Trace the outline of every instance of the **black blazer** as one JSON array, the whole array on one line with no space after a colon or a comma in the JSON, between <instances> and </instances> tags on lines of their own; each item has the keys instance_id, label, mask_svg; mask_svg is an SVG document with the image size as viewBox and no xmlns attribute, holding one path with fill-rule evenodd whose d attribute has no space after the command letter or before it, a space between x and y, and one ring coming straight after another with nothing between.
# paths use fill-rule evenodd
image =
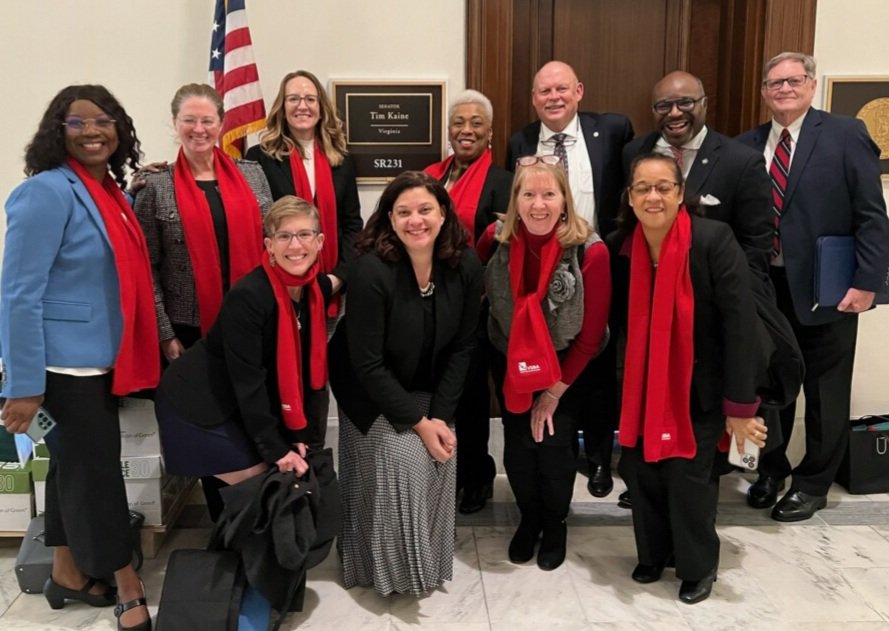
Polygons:
<instances>
[{"instance_id":1,"label":"black blazer","mask_svg":"<svg viewBox=\"0 0 889 631\"><path fill-rule=\"evenodd\" d=\"M365 433L381 413L399 432L409 429L424 416L406 387L414 379L422 349L423 306L411 264L407 258L395 263L385 262L372 252L361 256L355 261L346 314L338 326L329 346L331 388L339 404L356 427ZM473 249L466 248L456 269L437 261L433 269L435 325L432 372L435 385L428 417L453 422L456 407L463 388L476 338L482 282L481 265Z\"/></svg>"},{"instance_id":2,"label":"black blazer","mask_svg":"<svg viewBox=\"0 0 889 631\"><path fill-rule=\"evenodd\" d=\"M580 123L592 168L597 221L599 235L607 235L616 227L615 221L622 191L625 186L626 178L621 159L623 147L633 138L634 132L631 123L627 117L619 114L578 112ZM516 159L522 156L537 154L541 122L535 121L521 130L513 134L509 142L506 165L507 170L514 170Z\"/></svg>"},{"instance_id":3,"label":"black blazer","mask_svg":"<svg viewBox=\"0 0 889 631\"><path fill-rule=\"evenodd\" d=\"M699 209L706 217L724 222L730 225L747 258L750 267L760 279L768 283L769 273L769 258L772 245L773 222L770 179L766 170L762 152L758 152L709 128L686 180L685 201L694 203L702 196L708 195L719 200L720 204L715 206L700 205ZM632 158L653 151L659 135L656 131L643 137L637 138L623 148L624 171L628 174Z\"/></svg>"},{"instance_id":4,"label":"black blazer","mask_svg":"<svg viewBox=\"0 0 889 631\"><path fill-rule=\"evenodd\" d=\"M348 280L348 264L355 256L353 245L358 234L363 228L354 161L348 153L340 166L331 168L332 177L337 207L337 215L339 262L331 273L345 282ZM246 158L258 162L264 171L270 187L273 199L276 200L286 195L296 195L289 158L277 160L264 153L258 144L248 148Z\"/></svg>"},{"instance_id":5,"label":"black blazer","mask_svg":"<svg viewBox=\"0 0 889 631\"><path fill-rule=\"evenodd\" d=\"M198 425L211 425L238 418L266 463L273 464L290 450L292 442L302 442L321 447L325 438L320 434L326 426L327 389L311 390L308 371L309 335L308 301L305 294L300 304L303 377L304 409L308 423L305 429L297 431L287 430L282 421L277 377L278 309L274 294L264 269L259 266L244 277L226 294L218 318L205 337L169 366L163 374L159 391L186 419ZM327 276L319 273L317 277L326 301L330 298L331 286Z\"/></svg>"},{"instance_id":6,"label":"black blazer","mask_svg":"<svg viewBox=\"0 0 889 631\"><path fill-rule=\"evenodd\" d=\"M834 115L810 107L804 120L793 156L785 196L781 222L782 248L787 276L795 313L800 323L807 325L822 324L849 317L832 306L814 310L814 260L817 237L825 235L855 235L858 267L852 286L862 290L877 291L885 284L889 267L889 226L880 178L879 149L870 137L863 122L855 118ZM772 128L769 122L739 136L738 140L762 153Z\"/></svg>"},{"instance_id":7,"label":"black blazer","mask_svg":"<svg viewBox=\"0 0 889 631\"><path fill-rule=\"evenodd\" d=\"M690 251L690 271L694 295L694 361L692 391L700 410L705 412L719 408L724 399L738 403L754 403L758 388L766 382L766 372L771 342L757 314L746 260L729 227L722 222L692 216L692 243ZM621 253L623 242L619 233L614 233L606 240L612 256L613 293L612 298L613 320L617 320L626 331L630 265L630 256Z\"/></svg>"}]
</instances>

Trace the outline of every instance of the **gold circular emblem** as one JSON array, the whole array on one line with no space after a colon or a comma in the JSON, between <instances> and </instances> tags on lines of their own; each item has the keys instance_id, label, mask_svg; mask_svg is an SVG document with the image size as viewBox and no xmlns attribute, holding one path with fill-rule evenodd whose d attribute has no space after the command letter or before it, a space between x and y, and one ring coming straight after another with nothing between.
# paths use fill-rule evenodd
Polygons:
<instances>
[{"instance_id":1,"label":"gold circular emblem","mask_svg":"<svg viewBox=\"0 0 889 631\"><path fill-rule=\"evenodd\" d=\"M857 117L863 120L870 135L880 148L881 152L880 159L882 160L889 159L889 98L882 97L872 100L865 104L857 113Z\"/></svg>"}]
</instances>

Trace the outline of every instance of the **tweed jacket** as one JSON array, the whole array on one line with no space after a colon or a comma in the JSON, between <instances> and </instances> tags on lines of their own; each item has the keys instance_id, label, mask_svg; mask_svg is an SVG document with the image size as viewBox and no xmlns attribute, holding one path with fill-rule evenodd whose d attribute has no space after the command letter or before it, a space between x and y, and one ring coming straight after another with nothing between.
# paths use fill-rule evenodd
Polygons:
<instances>
[{"instance_id":1,"label":"tweed jacket","mask_svg":"<svg viewBox=\"0 0 889 631\"><path fill-rule=\"evenodd\" d=\"M159 333L161 342L175 337L171 323L200 327L200 323L194 276L174 190L173 168L172 164L158 172L148 174L146 186L136 195L134 210L145 234L152 268ZM268 183L260 166L254 162L243 160L234 160L255 194L263 217L273 202Z\"/></svg>"}]
</instances>

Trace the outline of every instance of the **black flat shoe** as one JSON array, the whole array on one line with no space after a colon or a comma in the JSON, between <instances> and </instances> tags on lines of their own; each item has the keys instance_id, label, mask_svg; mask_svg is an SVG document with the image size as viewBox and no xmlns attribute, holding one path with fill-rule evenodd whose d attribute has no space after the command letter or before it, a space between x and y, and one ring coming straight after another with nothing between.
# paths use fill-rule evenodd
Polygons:
<instances>
[{"instance_id":1,"label":"black flat shoe","mask_svg":"<svg viewBox=\"0 0 889 631\"><path fill-rule=\"evenodd\" d=\"M147 620L135 626L129 627L123 627L120 621L120 616L127 611L142 606L146 607L146 613L148 612L146 598L144 596L122 603L118 603L115 608L114 613L117 620L117 627L118 631L151 631L152 625L150 614Z\"/></svg>"},{"instance_id":2,"label":"black flat shoe","mask_svg":"<svg viewBox=\"0 0 889 631\"><path fill-rule=\"evenodd\" d=\"M533 558L536 544L540 536L542 529L542 523L538 520L523 517L509 545L508 553L509 559L512 563L519 564L525 563Z\"/></svg>"},{"instance_id":3,"label":"black flat shoe","mask_svg":"<svg viewBox=\"0 0 889 631\"><path fill-rule=\"evenodd\" d=\"M602 465L590 465L589 479L587 483L587 488L590 494L595 497L602 498L610 494L613 489L613 481L610 469Z\"/></svg>"},{"instance_id":4,"label":"black flat shoe","mask_svg":"<svg viewBox=\"0 0 889 631\"><path fill-rule=\"evenodd\" d=\"M708 598L711 594L713 583L718 579L715 570L702 579L695 581L682 581L679 592L679 598L683 603L690 604L694 604L702 601Z\"/></svg>"},{"instance_id":5,"label":"black flat shoe","mask_svg":"<svg viewBox=\"0 0 889 631\"><path fill-rule=\"evenodd\" d=\"M632 500L628 490L621 493L618 497L618 507L628 509L632 509Z\"/></svg>"},{"instance_id":6,"label":"black flat shoe","mask_svg":"<svg viewBox=\"0 0 889 631\"><path fill-rule=\"evenodd\" d=\"M563 520L556 522L549 522L544 525L540 548L537 557L537 564L539 568L546 571L550 571L556 569L563 563L566 556L567 532L567 526Z\"/></svg>"},{"instance_id":7,"label":"black flat shoe","mask_svg":"<svg viewBox=\"0 0 889 631\"><path fill-rule=\"evenodd\" d=\"M752 483L747 492L747 502L749 506L756 509L767 508L776 504L778 493L785 488L785 481L766 475L760 475L754 483Z\"/></svg>"},{"instance_id":8,"label":"black flat shoe","mask_svg":"<svg viewBox=\"0 0 889 631\"><path fill-rule=\"evenodd\" d=\"M665 565L648 565L640 563L636 566L631 575L632 579L636 582L642 584L652 583L657 581L661 578Z\"/></svg>"},{"instance_id":9,"label":"black flat shoe","mask_svg":"<svg viewBox=\"0 0 889 631\"><path fill-rule=\"evenodd\" d=\"M104 607L114 605L116 601L116 592L110 585L103 594L94 594L89 592L99 580L90 577L80 590L71 589L58 584L50 576L44 584L43 593L47 601L52 609L63 609L66 599L84 602L95 607Z\"/></svg>"},{"instance_id":10,"label":"black flat shoe","mask_svg":"<svg viewBox=\"0 0 889 631\"><path fill-rule=\"evenodd\" d=\"M816 511L820 510L826 506L826 496L822 496L810 495L799 490L791 489L775 506L772 511L771 516L774 520L782 522L793 522L806 520L812 517Z\"/></svg>"},{"instance_id":11,"label":"black flat shoe","mask_svg":"<svg viewBox=\"0 0 889 631\"><path fill-rule=\"evenodd\" d=\"M493 497L493 482L477 487L464 487L463 496L459 505L458 509L461 514L471 514L482 510L486 505L487 500Z\"/></svg>"}]
</instances>

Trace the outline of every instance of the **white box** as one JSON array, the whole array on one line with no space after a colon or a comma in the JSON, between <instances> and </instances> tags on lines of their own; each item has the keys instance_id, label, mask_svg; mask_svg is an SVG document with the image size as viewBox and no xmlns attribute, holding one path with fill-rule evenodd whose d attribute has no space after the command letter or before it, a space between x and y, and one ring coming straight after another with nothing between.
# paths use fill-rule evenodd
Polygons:
<instances>
[{"instance_id":1,"label":"white box","mask_svg":"<svg viewBox=\"0 0 889 631\"><path fill-rule=\"evenodd\" d=\"M160 443L157 423L154 411L154 403L149 400L125 397L120 399L121 457L155 455L160 453Z\"/></svg>"},{"instance_id":2,"label":"white box","mask_svg":"<svg viewBox=\"0 0 889 631\"><path fill-rule=\"evenodd\" d=\"M33 515L33 497L31 493L5 493L0 495L0 531L25 531L30 523Z\"/></svg>"},{"instance_id":3,"label":"white box","mask_svg":"<svg viewBox=\"0 0 889 631\"><path fill-rule=\"evenodd\" d=\"M37 515L45 512L46 481L34 481L34 488L35 508Z\"/></svg>"},{"instance_id":4,"label":"white box","mask_svg":"<svg viewBox=\"0 0 889 631\"><path fill-rule=\"evenodd\" d=\"M121 472L124 479L129 508L145 515L145 525L161 525L164 519L162 488L164 479L161 458L159 455L121 457Z\"/></svg>"}]
</instances>

